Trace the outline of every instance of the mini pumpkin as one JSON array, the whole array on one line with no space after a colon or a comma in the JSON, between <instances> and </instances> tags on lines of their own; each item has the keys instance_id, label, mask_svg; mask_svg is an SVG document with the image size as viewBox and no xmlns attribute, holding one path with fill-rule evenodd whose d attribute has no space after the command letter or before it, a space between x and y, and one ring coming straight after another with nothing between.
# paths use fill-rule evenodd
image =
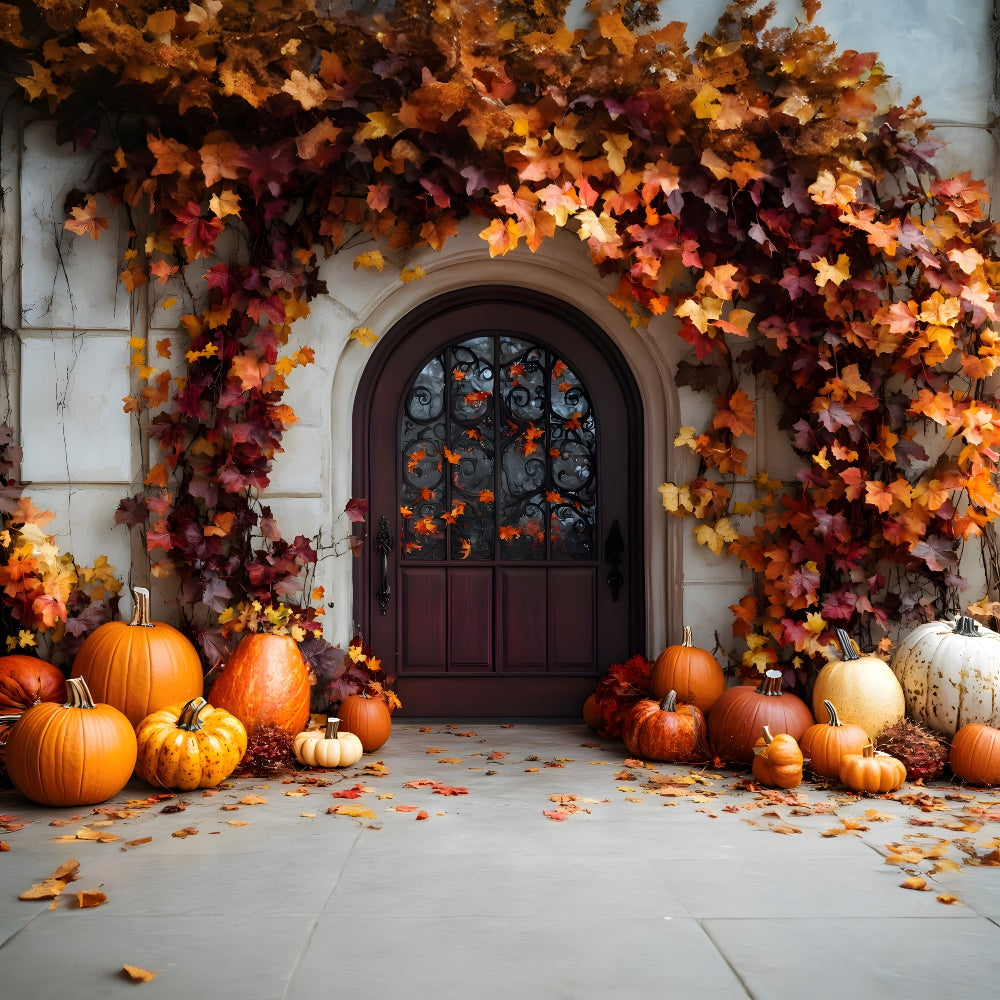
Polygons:
<instances>
[{"instance_id":1,"label":"mini pumpkin","mask_svg":"<svg viewBox=\"0 0 1000 1000\"><path fill-rule=\"evenodd\" d=\"M363 693L351 695L343 699L339 707L340 728L346 732L355 734L359 738L366 754L378 749L390 738L392 727L391 713L383 698L370 696Z\"/></svg>"},{"instance_id":2,"label":"mini pumpkin","mask_svg":"<svg viewBox=\"0 0 1000 1000\"><path fill-rule=\"evenodd\" d=\"M802 781L804 760L802 751L797 741L788 734L781 733L772 735L769 727L764 726L762 737L755 748L755 754L752 764L752 773L759 782L769 787L788 789L796 787Z\"/></svg>"},{"instance_id":3,"label":"mini pumpkin","mask_svg":"<svg viewBox=\"0 0 1000 1000\"><path fill-rule=\"evenodd\" d=\"M297 644L291 636L263 632L245 634L212 685L209 695L212 704L225 709L240 719L248 733L267 725L276 725L292 736L304 729L309 717L311 691L308 668Z\"/></svg>"},{"instance_id":4,"label":"mini pumpkin","mask_svg":"<svg viewBox=\"0 0 1000 1000\"><path fill-rule=\"evenodd\" d=\"M34 802L51 806L76 806L98 804L117 794L128 782L136 763L137 747L135 731L124 714L112 706L94 701L83 678L71 678L66 682L68 701L64 704L45 701L28 708L10 729L7 741L7 766L10 779L19 791Z\"/></svg>"},{"instance_id":5,"label":"mini pumpkin","mask_svg":"<svg viewBox=\"0 0 1000 1000\"><path fill-rule=\"evenodd\" d=\"M974 785L993 786L1000 785L1000 729L981 723L969 723L958 730L951 742L949 762L951 769L957 777Z\"/></svg>"},{"instance_id":6,"label":"mini pumpkin","mask_svg":"<svg viewBox=\"0 0 1000 1000\"><path fill-rule=\"evenodd\" d=\"M644 759L668 762L689 762L707 759L707 731L704 715L696 705L678 703L676 691L670 691L662 700L642 699L631 708L624 719L622 737L630 754Z\"/></svg>"},{"instance_id":7,"label":"mini pumpkin","mask_svg":"<svg viewBox=\"0 0 1000 1000\"><path fill-rule=\"evenodd\" d=\"M693 645L692 627L684 625L681 643L667 646L659 655L654 663L650 676L650 689L655 699L662 699L672 690L676 692L679 703L696 705L703 713L707 713L726 687L725 675L721 664L711 653Z\"/></svg>"},{"instance_id":8,"label":"mini pumpkin","mask_svg":"<svg viewBox=\"0 0 1000 1000\"><path fill-rule=\"evenodd\" d=\"M293 751L297 760L308 766L331 768L350 766L360 760L364 751L361 741L354 733L338 733L340 719L336 717L327 717L325 730L302 731L293 738Z\"/></svg>"},{"instance_id":9,"label":"mini pumpkin","mask_svg":"<svg viewBox=\"0 0 1000 1000\"><path fill-rule=\"evenodd\" d=\"M600 731L604 726L604 716L597 698L596 692L589 694L585 700L582 709L582 714L585 724L593 731Z\"/></svg>"},{"instance_id":10,"label":"mini pumpkin","mask_svg":"<svg viewBox=\"0 0 1000 1000\"><path fill-rule=\"evenodd\" d=\"M960 617L955 623L933 622L917 626L900 643L892 660L892 668L902 687L907 712L914 721L951 736L968 723L981 723L1000 728L1000 700L995 696L1000 687L1000 635L968 617Z\"/></svg>"},{"instance_id":11,"label":"mini pumpkin","mask_svg":"<svg viewBox=\"0 0 1000 1000\"><path fill-rule=\"evenodd\" d=\"M211 706L200 695L181 706L169 707L150 714L140 724L136 732L138 748L136 774L154 786L183 791L217 786L235 770L247 748L247 731L240 720L223 709Z\"/></svg>"},{"instance_id":12,"label":"mini pumpkin","mask_svg":"<svg viewBox=\"0 0 1000 1000\"><path fill-rule=\"evenodd\" d=\"M96 701L112 705L126 715L133 726L138 725L148 714L168 706L179 704L202 694L204 685L202 665L195 646L179 631L168 624L151 620L148 589L134 588L135 608L131 622L105 622L87 638L74 659L71 674L84 678Z\"/></svg>"},{"instance_id":13,"label":"mini pumpkin","mask_svg":"<svg viewBox=\"0 0 1000 1000\"><path fill-rule=\"evenodd\" d=\"M811 772L829 778L839 778L839 769L841 758L850 753L861 753L865 745L871 741L863 727L854 724L841 722L833 703L824 699L824 706L828 714L829 723L817 723L806 730L800 741L800 746L805 757L809 759Z\"/></svg>"},{"instance_id":14,"label":"mini pumpkin","mask_svg":"<svg viewBox=\"0 0 1000 1000\"><path fill-rule=\"evenodd\" d=\"M825 718L824 701L835 703L841 721L858 725L868 734L869 740L873 740L886 728L897 723L904 718L906 710L903 690L889 663L872 654L860 655L851 637L841 628L835 632L841 651L841 657L830 661L820 669L816 677L812 695L812 705L816 722Z\"/></svg>"},{"instance_id":15,"label":"mini pumpkin","mask_svg":"<svg viewBox=\"0 0 1000 1000\"><path fill-rule=\"evenodd\" d=\"M906 767L901 761L887 754L875 751L872 743L867 743L861 754L847 754L841 760L838 777L842 784L852 791L884 794L900 788L906 780Z\"/></svg>"}]
</instances>

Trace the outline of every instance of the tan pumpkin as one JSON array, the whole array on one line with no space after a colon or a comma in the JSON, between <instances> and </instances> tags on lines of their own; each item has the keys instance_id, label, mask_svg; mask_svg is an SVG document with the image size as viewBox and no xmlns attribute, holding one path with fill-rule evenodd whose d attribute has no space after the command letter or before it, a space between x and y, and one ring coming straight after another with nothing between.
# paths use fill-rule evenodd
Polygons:
<instances>
[{"instance_id":1,"label":"tan pumpkin","mask_svg":"<svg viewBox=\"0 0 1000 1000\"><path fill-rule=\"evenodd\" d=\"M804 756L809 759L811 772L829 778L839 778L839 768L842 757L850 753L861 753L865 745L871 741L863 727L849 723L842 723L832 702L827 700L823 702L829 717L828 723L818 723L808 728L799 742Z\"/></svg>"},{"instance_id":2,"label":"tan pumpkin","mask_svg":"<svg viewBox=\"0 0 1000 1000\"><path fill-rule=\"evenodd\" d=\"M364 751L361 741L354 733L338 733L340 719L336 717L327 717L325 730L302 731L293 738L293 750L296 758L300 763L313 767L335 768L349 766L360 761Z\"/></svg>"},{"instance_id":3,"label":"tan pumpkin","mask_svg":"<svg viewBox=\"0 0 1000 1000\"><path fill-rule=\"evenodd\" d=\"M366 693L350 695L342 700L338 710L341 730L354 734L359 738L366 753L379 749L389 739L392 729L391 713L384 699L380 697L369 697Z\"/></svg>"},{"instance_id":4,"label":"tan pumpkin","mask_svg":"<svg viewBox=\"0 0 1000 1000\"><path fill-rule=\"evenodd\" d=\"M890 665L876 655L859 655L852 638L842 629L836 629L836 637L841 649L841 657L830 661L820 669L816 677L812 695L812 704L815 721L822 721L826 716L824 702L829 701L836 705L840 721L861 726L872 741L885 729L900 722L905 717L906 707L902 688Z\"/></svg>"},{"instance_id":5,"label":"tan pumpkin","mask_svg":"<svg viewBox=\"0 0 1000 1000\"><path fill-rule=\"evenodd\" d=\"M981 723L969 723L958 730L951 742L949 762L952 771L959 778L974 785L991 786L1000 785L1000 729Z\"/></svg>"},{"instance_id":6,"label":"tan pumpkin","mask_svg":"<svg viewBox=\"0 0 1000 1000\"><path fill-rule=\"evenodd\" d=\"M136 763L137 747L135 731L124 714L112 706L95 702L83 678L71 678L66 682L68 701L64 704L41 702L27 709L12 726L8 734L6 760L9 777L19 791L34 802L50 806L77 806L97 804L117 794L127 784Z\"/></svg>"},{"instance_id":7,"label":"tan pumpkin","mask_svg":"<svg viewBox=\"0 0 1000 1000\"><path fill-rule=\"evenodd\" d=\"M852 791L883 794L896 790L902 786L906 780L906 769L901 760L884 753L876 751L870 742L864 748L861 754L847 754L841 760L838 778L843 785Z\"/></svg>"},{"instance_id":8,"label":"tan pumpkin","mask_svg":"<svg viewBox=\"0 0 1000 1000\"><path fill-rule=\"evenodd\" d=\"M765 725L773 732L786 733L798 740L809 726L815 721L809 708L798 696L782 691L782 673L776 670L769 670L756 688L743 685L728 688L717 700L708 714L708 731L711 747L715 754L723 760L735 763L752 763L756 742Z\"/></svg>"},{"instance_id":9,"label":"tan pumpkin","mask_svg":"<svg viewBox=\"0 0 1000 1000\"><path fill-rule=\"evenodd\" d=\"M760 783L769 787L788 789L796 787L802 781L804 760L802 751L797 741L788 734L781 733L773 735L768 726L763 726L763 735L755 749L755 754L752 764L752 773Z\"/></svg>"},{"instance_id":10,"label":"tan pumpkin","mask_svg":"<svg viewBox=\"0 0 1000 1000\"><path fill-rule=\"evenodd\" d=\"M136 774L154 786L183 791L214 787L224 780L236 769L247 747L247 732L240 720L225 710L210 705L199 695L182 706L174 706L152 713L141 722L136 731L138 750Z\"/></svg>"},{"instance_id":11,"label":"tan pumpkin","mask_svg":"<svg viewBox=\"0 0 1000 1000\"><path fill-rule=\"evenodd\" d=\"M1000 727L1000 699L995 695L1000 688L1000 635L968 617L961 617L955 622L932 622L917 626L900 643L893 657L892 668L902 687L908 714L915 721L950 736L969 723L983 723L996 728Z\"/></svg>"},{"instance_id":12,"label":"tan pumpkin","mask_svg":"<svg viewBox=\"0 0 1000 1000\"><path fill-rule=\"evenodd\" d=\"M168 624L150 620L149 590L134 588L135 608L131 622L108 622L100 626L87 638L74 659L71 675L84 678L96 701L111 705L125 714L134 728L150 713L172 705L179 705L202 694L204 685L202 665L196 648L182 633Z\"/></svg>"},{"instance_id":13,"label":"tan pumpkin","mask_svg":"<svg viewBox=\"0 0 1000 1000\"><path fill-rule=\"evenodd\" d=\"M624 718L622 738L630 754L648 760L671 762L685 762L702 761L707 758L707 734L705 718L697 705L678 704L676 692L670 691L662 700L642 699L633 706Z\"/></svg>"},{"instance_id":14,"label":"tan pumpkin","mask_svg":"<svg viewBox=\"0 0 1000 1000\"><path fill-rule=\"evenodd\" d=\"M263 632L245 634L212 685L209 696L212 704L233 714L242 722L248 733L268 724L284 729L291 737L304 729L309 717L311 688L308 668L296 642L291 636Z\"/></svg>"},{"instance_id":15,"label":"tan pumpkin","mask_svg":"<svg viewBox=\"0 0 1000 1000\"><path fill-rule=\"evenodd\" d=\"M663 699L671 690L675 691L679 703L696 705L706 715L727 686L724 671L718 660L708 651L694 646L692 629L685 624L681 644L669 645L658 655L651 671L649 683L651 692L655 699Z\"/></svg>"}]
</instances>

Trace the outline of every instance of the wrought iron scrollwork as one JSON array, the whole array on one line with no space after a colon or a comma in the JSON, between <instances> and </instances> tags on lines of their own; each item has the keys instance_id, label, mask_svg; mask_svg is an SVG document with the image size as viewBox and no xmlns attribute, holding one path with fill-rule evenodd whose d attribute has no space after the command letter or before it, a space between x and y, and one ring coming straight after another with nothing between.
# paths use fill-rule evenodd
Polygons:
<instances>
[{"instance_id":1,"label":"wrought iron scrollwork","mask_svg":"<svg viewBox=\"0 0 1000 1000\"><path fill-rule=\"evenodd\" d=\"M606 581L611 591L612 601L617 602L625 580L620 568L625 549L623 538L618 520L615 518L605 541L604 550L604 559L610 566Z\"/></svg>"},{"instance_id":2,"label":"wrought iron scrollwork","mask_svg":"<svg viewBox=\"0 0 1000 1000\"><path fill-rule=\"evenodd\" d=\"M380 566L379 571L379 585L377 593L377 597L380 614L384 616L387 612L391 590L388 573L388 557L393 548L393 540L389 528L386 516L382 514L378 531L376 535L376 550L379 555Z\"/></svg>"}]
</instances>

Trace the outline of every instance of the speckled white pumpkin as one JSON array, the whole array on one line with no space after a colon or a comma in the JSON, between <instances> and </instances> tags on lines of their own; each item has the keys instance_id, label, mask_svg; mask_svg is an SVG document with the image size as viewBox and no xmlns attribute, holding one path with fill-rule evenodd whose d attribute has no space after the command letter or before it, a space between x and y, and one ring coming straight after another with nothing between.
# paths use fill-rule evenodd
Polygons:
<instances>
[{"instance_id":1,"label":"speckled white pumpkin","mask_svg":"<svg viewBox=\"0 0 1000 1000\"><path fill-rule=\"evenodd\" d=\"M960 617L957 622L938 621L917 626L902 640L893 658L892 668L903 688L908 713L913 720L945 734L953 735L967 723L981 723L1000 728L1000 635L968 617Z\"/></svg>"},{"instance_id":2,"label":"speckled white pumpkin","mask_svg":"<svg viewBox=\"0 0 1000 1000\"><path fill-rule=\"evenodd\" d=\"M904 694L899 681L887 662L874 655L859 655L851 639L844 630L838 629L836 633L841 649L841 658L829 661L817 674L812 695L812 708L817 721L828 718L824 702L829 701L836 705L840 721L861 726L873 741L885 729L901 721L905 716Z\"/></svg>"}]
</instances>

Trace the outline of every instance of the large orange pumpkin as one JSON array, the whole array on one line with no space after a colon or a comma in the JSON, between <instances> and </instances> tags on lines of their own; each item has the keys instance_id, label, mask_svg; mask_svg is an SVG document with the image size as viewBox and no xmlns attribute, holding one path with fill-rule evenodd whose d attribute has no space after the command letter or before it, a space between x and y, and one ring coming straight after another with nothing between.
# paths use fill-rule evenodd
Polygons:
<instances>
[{"instance_id":1,"label":"large orange pumpkin","mask_svg":"<svg viewBox=\"0 0 1000 1000\"><path fill-rule=\"evenodd\" d=\"M385 700L380 697L370 697L365 694L355 694L344 698L338 710L341 730L354 734L359 738L366 753L379 749L390 738L392 726L391 714Z\"/></svg>"},{"instance_id":2,"label":"large orange pumpkin","mask_svg":"<svg viewBox=\"0 0 1000 1000\"><path fill-rule=\"evenodd\" d=\"M630 754L648 760L668 762L691 762L707 760L708 749L704 714L696 705L678 704L676 692L670 691L661 701L656 699L641 699L629 710L623 722L622 738Z\"/></svg>"},{"instance_id":3,"label":"large orange pumpkin","mask_svg":"<svg viewBox=\"0 0 1000 1000\"><path fill-rule=\"evenodd\" d=\"M675 691L679 702L696 706L706 714L727 686L723 669L718 660L708 651L694 646L692 631L689 626L684 626L681 644L667 646L657 657L650 674L650 689L655 699L663 699L671 690Z\"/></svg>"},{"instance_id":4,"label":"large orange pumpkin","mask_svg":"<svg viewBox=\"0 0 1000 1000\"><path fill-rule=\"evenodd\" d=\"M729 688L718 698L708 715L708 728L710 743L715 754L725 761L750 764L753 760L755 744L764 727L768 726L772 732L788 734L797 742L814 722L812 711L797 695L782 692L782 673L776 670L769 670L757 688L742 685Z\"/></svg>"},{"instance_id":5,"label":"large orange pumpkin","mask_svg":"<svg viewBox=\"0 0 1000 1000\"><path fill-rule=\"evenodd\" d=\"M11 781L24 796L40 804L54 806L76 806L96 804L116 795L127 784L137 760L137 742L134 729L124 714L108 704L95 704L83 678L71 678L67 683L68 703L41 702L27 709L10 730L7 742L7 768Z\"/></svg>"},{"instance_id":6,"label":"large orange pumpkin","mask_svg":"<svg viewBox=\"0 0 1000 1000\"><path fill-rule=\"evenodd\" d=\"M150 713L177 704L182 704L202 694L204 685L202 665L196 648L182 633L168 624L150 620L149 591L143 588L134 588L135 608L131 622L109 622L102 625L87 638L74 660L71 675L84 678L96 701L111 705L125 714L134 728Z\"/></svg>"},{"instance_id":7,"label":"large orange pumpkin","mask_svg":"<svg viewBox=\"0 0 1000 1000\"><path fill-rule=\"evenodd\" d=\"M36 657L18 653L0 657L0 714L19 714L36 703L43 701L62 702L66 700L65 676L56 666Z\"/></svg>"},{"instance_id":8,"label":"large orange pumpkin","mask_svg":"<svg viewBox=\"0 0 1000 1000\"><path fill-rule=\"evenodd\" d=\"M270 633L248 633L241 640L212 685L209 697L212 704L235 715L250 733L261 726L270 724L280 727L293 736L304 730L309 717L311 691L308 667L294 639L289 636Z\"/></svg>"}]
</instances>

